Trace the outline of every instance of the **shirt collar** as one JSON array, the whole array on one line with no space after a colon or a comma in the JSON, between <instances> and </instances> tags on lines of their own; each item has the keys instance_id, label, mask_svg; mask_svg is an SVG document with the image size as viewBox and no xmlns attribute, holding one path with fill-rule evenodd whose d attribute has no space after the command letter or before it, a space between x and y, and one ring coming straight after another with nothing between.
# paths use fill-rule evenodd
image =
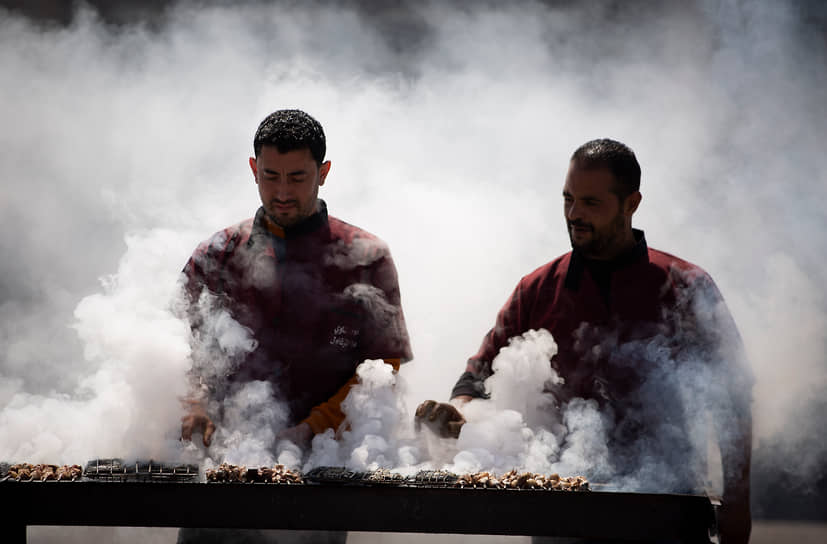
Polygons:
<instances>
[{"instance_id":1,"label":"shirt collar","mask_svg":"<svg viewBox=\"0 0 827 544\"><path fill-rule=\"evenodd\" d=\"M317 211L297 224L287 227L283 227L277 224L267 216L263 206L258 209L254 219L253 226L254 233L261 235L272 235L282 239L288 239L303 235L317 230L328 224L328 215L326 203L322 199L318 199Z\"/></svg>"},{"instance_id":2,"label":"shirt collar","mask_svg":"<svg viewBox=\"0 0 827 544\"><path fill-rule=\"evenodd\" d=\"M263 206L258 209L254 218L251 235L247 243L250 247L256 243L272 243L273 238L284 240L295 239L304 235L319 231L328 225L328 216L326 203L322 199L318 199L317 211L296 225L285 227L278 225L268 218Z\"/></svg>"}]
</instances>

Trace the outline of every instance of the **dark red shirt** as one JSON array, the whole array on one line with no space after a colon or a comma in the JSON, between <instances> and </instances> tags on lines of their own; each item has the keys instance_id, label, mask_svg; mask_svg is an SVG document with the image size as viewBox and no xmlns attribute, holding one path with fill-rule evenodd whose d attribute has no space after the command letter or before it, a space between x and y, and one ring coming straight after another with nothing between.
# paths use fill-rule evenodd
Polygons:
<instances>
[{"instance_id":1,"label":"dark red shirt","mask_svg":"<svg viewBox=\"0 0 827 544\"><path fill-rule=\"evenodd\" d=\"M711 408L716 404L746 406L752 379L744 359L741 342L734 323L715 284L707 273L689 262L647 246L642 231L635 231L637 246L612 262L591 262L576 252L569 252L523 277L497 316L495 326L487 333L478 352L469 359L466 370L452 390L452 396L485 397L484 380L492 374L492 361L509 340L529 330L548 329L559 347L550 364L566 382L552 391L562 403L576 397L595 400L613 417L609 424L615 443L629 444L654 433L666 432L676 449L688 448L687 427L694 405ZM686 401L686 390L698 389L697 398ZM673 452L659 451L657 455L671 456ZM686 460L682 458L670 464L678 465ZM710 388L702 385L712 380Z\"/></svg>"},{"instance_id":2,"label":"dark red shirt","mask_svg":"<svg viewBox=\"0 0 827 544\"><path fill-rule=\"evenodd\" d=\"M406 361L412 358L400 297L396 270L387 245L370 233L328 215L325 204L321 202L321 210L296 226L285 229L270 229L263 208L252 218L217 233L198 247L184 268L190 301L197 301L205 288L214 298L214 309L226 309L238 323L247 328L258 345L232 362L226 376L211 376L208 385L219 401L227 384L266 379L272 384L277 397L288 404L292 425L308 416L313 407L328 400L353 377L357 366L365 359L399 359ZM190 313L196 332L200 327L198 311ZM199 361L195 361L195 373L199 371Z\"/></svg>"}]
</instances>

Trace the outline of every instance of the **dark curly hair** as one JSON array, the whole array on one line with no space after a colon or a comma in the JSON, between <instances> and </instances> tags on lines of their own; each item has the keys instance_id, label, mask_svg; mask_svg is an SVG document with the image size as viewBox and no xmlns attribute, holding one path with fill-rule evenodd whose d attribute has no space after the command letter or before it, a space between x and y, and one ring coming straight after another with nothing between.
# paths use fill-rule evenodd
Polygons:
<instances>
[{"instance_id":1,"label":"dark curly hair","mask_svg":"<svg viewBox=\"0 0 827 544\"><path fill-rule=\"evenodd\" d=\"M631 194L639 190L640 185L641 171L639 164L633 151L623 143L609 139L596 139L581 145L572 155L571 160L578 168L589 169L607 168L616 180L612 190L622 201Z\"/></svg>"},{"instance_id":2,"label":"dark curly hair","mask_svg":"<svg viewBox=\"0 0 827 544\"><path fill-rule=\"evenodd\" d=\"M324 132L320 123L311 116L303 111L295 109L285 109L276 111L267 116L260 124L255 134L253 146L255 155L257 158L264 145L274 146L280 153L307 148L319 166L323 163L326 151L326 141Z\"/></svg>"}]
</instances>

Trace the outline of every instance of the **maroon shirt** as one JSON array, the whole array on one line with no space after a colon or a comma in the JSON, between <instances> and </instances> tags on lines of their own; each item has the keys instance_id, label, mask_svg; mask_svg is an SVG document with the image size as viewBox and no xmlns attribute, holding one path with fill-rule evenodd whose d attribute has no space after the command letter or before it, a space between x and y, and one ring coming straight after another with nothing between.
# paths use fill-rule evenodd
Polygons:
<instances>
[{"instance_id":1,"label":"maroon shirt","mask_svg":"<svg viewBox=\"0 0 827 544\"><path fill-rule=\"evenodd\" d=\"M372 234L328 215L324 202L320 201L321 210L302 222L277 234L268 229L263 208L252 218L217 233L197 247L184 269L190 301L196 301L205 287L216 298L218 307L228 310L234 319L250 330L258 346L235 362L223 383L207 383L214 397L220 400L228 384L258 380L270 380L278 398L286 402L290 409L290 424L294 424L308 416L313 407L326 401L353 377L356 368L364 359L394 359L410 360L412 356L400 300L396 270L387 245ZM190 312L196 331L200 326L197 313ZM200 362L195 361L195 373Z\"/></svg>"},{"instance_id":2,"label":"maroon shirt","mask_svg":"<svg viewBox=\"0 0 827 544\"><path fill-rule=\"evenodd\" d=\"M547 329L559 347L550 364L566 382L552 391L560 402L576 397L596 400L613 419L609 422L614 442L627 445L651 434L666 433L673 446L688 448L687 425L689 407L683 402L685 389L710 380L719 384L708 389L700 385L699 405L747 406L752 378L745 363L741 342L733 321L716 286L708 274L696 266L675 256L647 247L642 231L635 230L637 246L610 263L590 261L575 251L567 253L523 277L499 313L494 327L487 333L478 352L469 359L466 370L455 385L451 396L485 397L483 381L492 374L491 362L510 339L532 329ZM680 465L687 461L681 456L669 464ZM654 454L671 457L675 452L658 451ZM633 454L620 448L617 455Z\"/></svg>"}]
</instances>

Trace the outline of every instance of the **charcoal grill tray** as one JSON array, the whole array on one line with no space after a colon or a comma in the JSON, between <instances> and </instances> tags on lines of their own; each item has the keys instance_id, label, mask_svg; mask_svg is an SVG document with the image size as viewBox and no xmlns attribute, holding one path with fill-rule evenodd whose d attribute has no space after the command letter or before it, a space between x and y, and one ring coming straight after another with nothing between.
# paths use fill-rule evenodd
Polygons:
<instances>
[{"instance_id":1,"label":"charcoal grill tray","mask_svg":"<svg viewBox=\"0 0 827 544\"><path fill-rule=\"evenodd\" d=\"M174 464L149 460L139 460L132 462L126 462L118 457L110 459L96 459L88 462L83 472L83 478L104 481L120 482L139 481L148 481L159 482L163 481L176 482L195 482L199 480L199 466L191 464Z\"/></svg>"},{"instance_id":2,"label":"charcoal grill tray","mask_svg":"<svg viewBox=\"0 0 827 544\"><path fill-rule=\"evenodd\" d=\"M551 492L544 490L528 490L393 486L372 487L323 484L277 485L262 483L218 483L75 481L23 482L8 480L0 483L0 499L3 503L6 523L19 542L25 542L25 525L204 527L339 530L395 532L566 536L611 539L674 539L687 543L710 542L709 531L714 527L715 509L711 498L701 495L647 494L596 491L586 492Z\"/></svg>"}]
</instances>

